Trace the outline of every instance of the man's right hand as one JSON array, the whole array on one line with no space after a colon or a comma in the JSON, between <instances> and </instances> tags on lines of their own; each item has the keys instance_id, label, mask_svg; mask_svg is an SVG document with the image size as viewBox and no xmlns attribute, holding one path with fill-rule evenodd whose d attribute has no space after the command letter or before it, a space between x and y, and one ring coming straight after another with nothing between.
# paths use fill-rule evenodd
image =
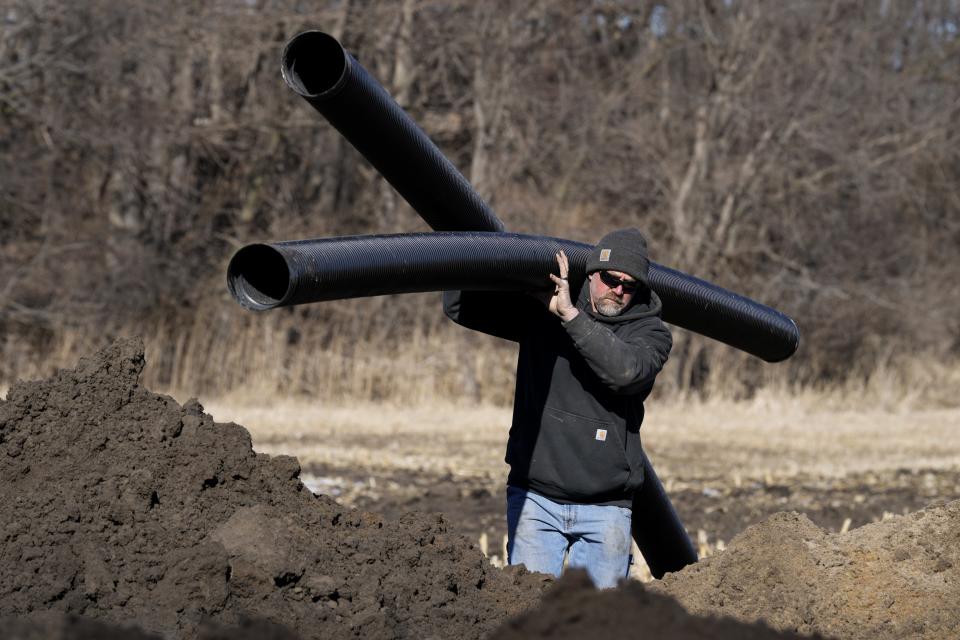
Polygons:
<instances>
[{"instance_id":1,"label":"man's right hand","mask_svg":"<svg viewBox=\"0 0 960 640\"><path fill-rule=\"evenodd\" d=\"M560 275L549 274L551 279L555 285L555 290L553 296L550 300L548 307L549 311L561 318L564 322L568 322L574 319L579 313L571 299L570 289L568 277L569 269L569 260L562 250L556 254L556 258L559 268Z\"/></svg>"}]
</instances>

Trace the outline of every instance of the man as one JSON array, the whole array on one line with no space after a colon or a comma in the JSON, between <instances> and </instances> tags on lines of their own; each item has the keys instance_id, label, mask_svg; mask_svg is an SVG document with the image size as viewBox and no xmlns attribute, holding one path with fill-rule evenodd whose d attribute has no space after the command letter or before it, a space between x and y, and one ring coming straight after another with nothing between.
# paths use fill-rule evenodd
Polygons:
<instances>
[{"instance_id":1,"label":"man","mask_svg":"<svg viewBox=\"0 0 960 640\"><path fill-rule=\"evenodd\" d=\"M513 418L505 458L510 467L507 492L508 563L526 565L529 570L560 575L566 553L569 566L585 568L598 588L612 587L628 573L630 560L632 495L643 483L643 465L639 429L644 415L643 400L648 396L672 346L671 334L660 319L661 303L649 287L647 244L639 229L623 229L604 236L587 261L587 281L571 299L566 255L557 253L559 276L549 275L556 288L548 301L521 294L457 291L444 293L444 311L452 320L466 327L520 343Z\"/></svg>"}]
</instances>

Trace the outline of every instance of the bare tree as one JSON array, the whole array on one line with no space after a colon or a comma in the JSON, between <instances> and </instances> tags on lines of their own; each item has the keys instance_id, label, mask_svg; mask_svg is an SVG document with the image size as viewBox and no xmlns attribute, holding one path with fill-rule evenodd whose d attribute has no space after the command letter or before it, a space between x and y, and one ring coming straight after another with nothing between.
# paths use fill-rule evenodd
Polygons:
<instances>
[{"instance_id":1,"label":"bare tree","mask_svg":"<svg viewBox=\"0 0 960 640\"><path fill-rule=\"evenodd\" d=\"M35 353L68 332L91 337L168 318L201 331L200 314L234 312L222 289L222 270L234 248L251 240L424 229L422 221L351 147L282 86L276 68L283 43L302 28L332 30L391 91L492 203L510 228L593 241L611 228L636 224L650 235L655 259L769 303L799 319L805 344L786 369L797 384L840 380L921 353L944 360L960 356L959 289L955 283L960 245L960 163L955 122L960 121L960 9L955 2L713 2L466 2L459 0L346 1L319 5L280 0L193 2L10 0L0 17L0 324L6 345L28 334ZM402 343L419 330L425 336L446 330L434 304L410 297L297 310L272 322L277 331L317 332L319 345L334 331ZM764 383L764 370L721 345L678 331L668 384L679 390L711 388L711 380L737 380L742 394ZM383 305L405 320L381 328ZM488 382L473 376L474 391Z\"/></svg>"}]
</instances>

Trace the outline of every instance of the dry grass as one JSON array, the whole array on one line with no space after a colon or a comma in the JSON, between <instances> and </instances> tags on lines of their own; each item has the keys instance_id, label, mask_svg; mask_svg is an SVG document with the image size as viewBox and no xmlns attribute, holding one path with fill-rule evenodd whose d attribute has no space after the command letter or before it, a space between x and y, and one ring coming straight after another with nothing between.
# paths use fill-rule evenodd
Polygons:
<instances>
[{"instance_id":1,"label":"dry grass","mask_svg":"<svg viewBox=\"0 0 960 640\"><path fill-rule=\"evenodd\" d=\"M742 478L789 477L801 472L822 477L835 477L853 473L894 469L940 469L960 466L960 409L853 409L832 408L810 396L772 398L764 395L747 404L721 401L676 403L649 406L644 428L645 444L661 475L681 481L724 480L737 485Z\"/></svg>"},{"instance_id":2,"label":"dry grass","mask_svg":"<svg viewBox=\"0 0 960 640\"><path fill-rule=\"evenodd\" d=\"M717 479L736 483L745 478L786 477L802 472L829 477L878 469L940 469L960 466L960 409L851 410L826 408L813 397L762 396L752 402L649 402L643 432L644 442L659 472L669 484ZM289 400L273 406L244 404L236 401L207 402L207 410L219 421L236 421L251 430L258 451L298 455L303 463L318 462L332 467L397 468L443 474L500 477L505 475L503 452L511 417L510 409L445 405L416 408L367 404L344 408Z\"/></svg>"},{"instance_id":3,"label":"dry grass","mask_svg":"<svg viewBox=\"0 0 960 640\"><path fill-rule=\"evenodd\" d=\"M458 328L438 314L439 298L432 294L417 294L404 299L407 316L392 323L383 319L394 315L397 300L389 297L355 300L323 307L324 317L305 317L300 310L261 314L242 313L225 301L204 307L186 319L163 315L126 327L63 328L34 341L19 340L15 335L0 336L0 383L47 377L58 367L73 367L81 356L92 353L120 335L143 335L147 362L142 381L153 390L181 390L190 395L272 398L303 397L330 405L386 402L415 408L459 401L507 406L512 401L516 361L516 345ZM699 338L711 347L710 374L701 382L697 393L710 398L749 398L758 386L766 397L786 398L833 408L888 409L960 406L960 361L943 362L923 354L900 354L877 363L851 363L847 380L820 389L798 386L797 380L817 379L799 360L768 366L746 355ZM679 380L680 361L671 361L657 383L660 396L682 400L690 388ZM690 337L681 331L677 339Z\"/></svg>"},{"instance_id":4,"label":"dry grass","mask_svg":"<svg viewBox=\"0 0 960 640\"><path fill-rule=\"evenodd\" d=\"M503 448L509 427L510 411L502 408L488 407L467 408L452 406L415 408L367 404L351 407L329 407L301 401L287 401L275 406L260 406L223 402L207 402L206 409L219 421L234 421L247 427L253 436L256 450L268 453L286 453L298 456L303 464L318 463L335 468L398 469L436 474L483 476L500 473L503 466Z\"/></svg>"}]
</instances>

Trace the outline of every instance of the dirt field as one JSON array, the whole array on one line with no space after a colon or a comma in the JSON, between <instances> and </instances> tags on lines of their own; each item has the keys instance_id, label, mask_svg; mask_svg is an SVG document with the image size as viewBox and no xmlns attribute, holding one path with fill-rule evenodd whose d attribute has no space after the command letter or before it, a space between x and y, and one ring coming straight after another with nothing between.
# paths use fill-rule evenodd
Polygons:
<instances>
[{"instance_id":1,"label":"dirt field","mask_svg":"<svg viewBox=\"0 0 960 640\"><path fill-rule=\"evenodd\" d=\"M960 499L960 410L847 410L811 408L816 399L801 398L747 403L650 403L643 430L644 443L689 532L698 539L702 555L712 553L749 525L779 511L796 510L827 530L840 531L920 509L935 499ZM287 402L275 406L211 401L205 407L217 420L232 420L249 428L257 451L298 456L305 484L346 504L397 517L410 510L444 512L454 528L478 542L485 535L487 551L495 564L502 560L504 485L507 470L502 458L511 416L509 409L462 407L404 408L368 406L346 408Z\"/></svg>"},{"instance_id":2,"label":"dirt field","mask_svg":"<svg viewBox=\"0 0 960 640\"><path fill-rule=\"evenodd\" d=\"M601 594L575 571L560 579L492 566L499 533L503 411L401 411L387 407L344 411L274 406L260 427L251 408L256 441L243 426L215 420L195 399L181 403L138 384L145 363L142 341L128 338L45 380L15 384L0 402L0 637L21 638L400 638L619 638L641 626L655 637L682 639L838 637L865 640L909 637L956 640L960 628L960 500L946 501L958 495L953 413L930 412L920 428L926 439L882 436L897 432L892 417L839 415L840 430L819 414L804 415L820 426L808 429L761 404L737 409L716 405L657 413L663 449L661 470L689 527L703 526L702 548L712 556L648 586L634 580ZM738 416L736 428L710 426L716 415ZM704 438L720 430L728 442L706 447ZM818 527L813 520L840 522L841 533ZM845 453L844 442L866 442L854 456ZM893 514L931 501L935 504L901 517ZM300 463L288 453L300 454L313 473L301 475ZM375 506L387 515L350 508L354 503ZM853 518L882 520L851 530ZM684 458L669 451L684 446L692 452ZM217 419L240 418L219 407ZM920 414L901 416L917 426Z\"/></svg>"}]
</instances>

